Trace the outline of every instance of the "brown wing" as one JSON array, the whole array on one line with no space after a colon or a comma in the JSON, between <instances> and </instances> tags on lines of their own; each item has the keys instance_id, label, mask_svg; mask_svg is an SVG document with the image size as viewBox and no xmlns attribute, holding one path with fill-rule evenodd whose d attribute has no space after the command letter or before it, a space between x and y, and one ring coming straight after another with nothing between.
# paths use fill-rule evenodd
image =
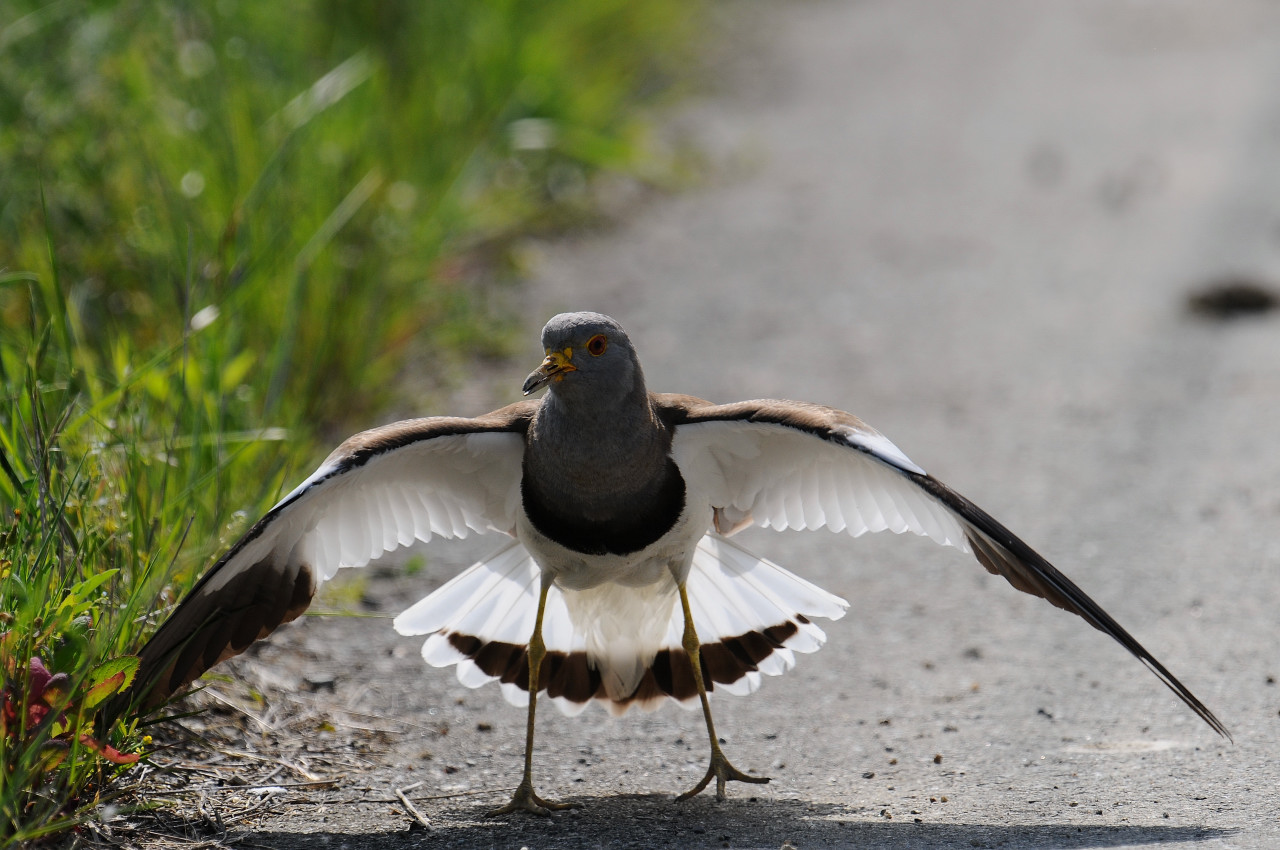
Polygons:
<instances>
[{"instance_id":1,"label":"brown wing","mask_svg":"<svg viewBox=\"0 0 1280 850\"><path fill-rule=\"evenodd\" d=\"M780 529L829 528L857 535L870 531L913 532L972 553L987 570L1003 577L1014 587L1079 616L1120 643L1154 673L1208 725L1229 740L1230 735L1215 715L1153 656L1093 600L1037 552L972 502L925 472L882 435L849 413L810 404L765 399L718 406L690 396L654 395L654 403L665 423L674 428L673 455L685 479L710 494L719 515L730 524L749 519L758 525Z\"/></svg>"},{"instance_id":2,"label":"brown wing","mask_svg":"<svg viewBox=\"0 0 1280 850\"><path fill-rule=\"evenodd\" d=\"M148 709L160 704L218 662L238 654L308 608L317 586L342 567L361 566L384 552L433 536L464 537L473 532L506 531L514 529L526 426L538 402L522 402L475 419L437 417L405 421L367 431L350 438L329 456L316 472L257 522L204 576L143 648L132 694Z\"/></svg>"}]
</instances>

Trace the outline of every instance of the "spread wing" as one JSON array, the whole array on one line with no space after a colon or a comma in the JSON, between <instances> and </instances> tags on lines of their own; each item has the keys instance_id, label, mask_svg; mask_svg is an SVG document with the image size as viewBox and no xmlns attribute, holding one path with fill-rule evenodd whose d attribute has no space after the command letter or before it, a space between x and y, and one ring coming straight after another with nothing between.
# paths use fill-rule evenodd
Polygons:
<instances>
[{"instance_id":1,"label":"spread wing","mask_svg":"<svg viewBox=\"0 0 1280 850\"><path fill-rule=\"evenodd\" d=\"M779 529L828 528L857 536L870 531L912 532L972 554L988 571L1004 577L1014 587L1078 615L1128 649L1218 734L1231 738L1222 723L1153 656L1093 600L1038 553L975 504L925 472L882 435L849 413L811 404L769 400L716 405L689 396L654 395L660 415L674 430L672 454L688 483L710 497L721 531L749 523Z\"/></svg>"},{"instance_id":2,"label":"spread wing","mask_svg":"<svg viewBox=\"0 0 1280 850\"><path fill-rule=\"evenodd\" d=\"M367 431L348 439L326 459L319 469L257 522L204 576L143 648L134 690L148 707L157 705L219 661L234 656L306 610L318 584L332 577L340 567L360 567L385 552L436 536L454 538L476 533L513 531L520 502L519 486L526 425L536 403L524 402L475 419L437 417L405 421Z\"/></svg>"}]
</instances>

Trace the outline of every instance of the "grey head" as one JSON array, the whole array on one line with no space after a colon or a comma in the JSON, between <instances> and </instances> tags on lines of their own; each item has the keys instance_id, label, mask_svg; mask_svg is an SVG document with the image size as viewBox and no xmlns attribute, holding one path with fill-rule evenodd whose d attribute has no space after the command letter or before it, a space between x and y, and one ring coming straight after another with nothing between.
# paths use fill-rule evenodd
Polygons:
<instances>
[{"instance_id":1,"label":"grey head","mask_svg":"<svg viewBox=\"0 0 1280 850\"><path fill-rule=\"evenodd\" d=\"M593 406L607 407L639 394L643 398L645 391L642 370L631 342L620 324L606 315L592 312L575 312L556 315L544 327L541 338L545 353L544 362L524 381L523 392L528 395L546 386L550 394L567 405L588 398Z\"/></svg>"}]
</instances>

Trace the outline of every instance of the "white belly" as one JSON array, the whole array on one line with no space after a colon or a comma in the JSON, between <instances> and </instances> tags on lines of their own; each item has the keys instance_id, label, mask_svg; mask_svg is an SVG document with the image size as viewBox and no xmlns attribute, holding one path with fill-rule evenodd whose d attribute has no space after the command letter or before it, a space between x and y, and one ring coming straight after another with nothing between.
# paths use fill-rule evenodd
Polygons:
<instances>
[{"instance_id":1,"label":"white belly","mask_svg":"<svg viewBox=\"0 0 1280 850\"><path fill-rule=\"evenodd\" d=\"M535 529L521 510L517 520L517 536L540 567L544 580L549 577L561 591L575 631L583 636L590 665L600 670L607 693L615 700L622 700L632 693L661 645L672 617L677 615L676 584L687 580L697 543L708 530L713 512L705 500L689 500L672 531L643 549L629 554L591 555L573 551L553 541Z\"/></svg>"}]
</instances>

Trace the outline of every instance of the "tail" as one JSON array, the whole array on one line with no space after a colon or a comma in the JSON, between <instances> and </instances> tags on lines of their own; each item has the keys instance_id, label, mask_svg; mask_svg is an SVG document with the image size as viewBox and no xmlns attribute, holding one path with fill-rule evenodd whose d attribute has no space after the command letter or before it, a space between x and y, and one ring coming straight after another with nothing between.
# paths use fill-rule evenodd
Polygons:
<instances>
[{"instance_id":1,"label":"tail","mask_svg":"<svg viewBox=\"0 0 1280 850\"><path fill-rule=\"evenodd\" d=\"M542 633L547 650L538 689L571 716L595 700L617 716L636 706L651 712L670 699L689 706L696 704L697 693L689 658L682 647L683 619L673 580L643 589L606 585L586 591L566 591L553 586L548 595ZM695 626L700 639L703 677L708 689L743 695L759 688L762 675L779 675L795 666L795 652L815 652L825 641L825 635L810 617L841 618L848 603L770 562L754 555L714 533L699 541L686 584ZM523 546L514 541L489 558L474 565L396 618L395 629L405 635L429 635L421 653L429 664L442 667L456 664L459 681L472 688L498 680L508 702L527 705L528 669L527 643L533 631L540 583L539 569Z\"/></svg>"}]
</instances>

